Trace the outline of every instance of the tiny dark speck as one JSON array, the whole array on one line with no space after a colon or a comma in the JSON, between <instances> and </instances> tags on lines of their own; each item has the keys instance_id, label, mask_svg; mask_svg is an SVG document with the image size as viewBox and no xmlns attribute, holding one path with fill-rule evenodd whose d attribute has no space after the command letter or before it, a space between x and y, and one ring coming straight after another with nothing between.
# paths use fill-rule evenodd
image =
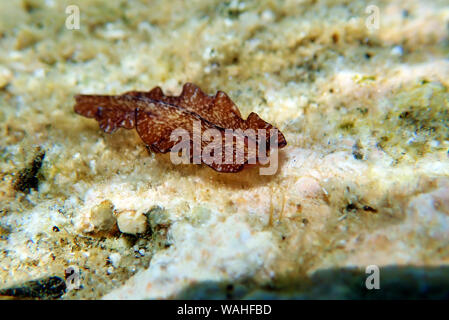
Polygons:
<instances>
[{"instance_id":1,"label":"tiny dark speck","mask_svg":"<svg viewBox=\"0 0 449 320\"><path fill-rule=\"evenodd\" d=\"M378 212L377 209L373 208L369 206L365 205L364 207L363 205L363 210L366 211L376 213Z\"/></svg>"},{"instance_id":2,"label":"tiny dark speck","mask_svg":"<svg viewBox=\"0 0 449 320\"><path fill-rule=\"evenodd\" d=\"M353 154L354 158L357 160L362 160L363 158L363 154L362 154L358 152L354 151Z\"/></svg>"},{"instance_id":3,"label":"tiny dark speck","mask_svg":"<svg viewBox=\"0 0 449 320\"><path fill-rule=\"evenodd\" d=\"M347 205L346 210L347 211L357 210L357 206L355 204L351 203Z\"/></svg>"},{"instance_id":4,"label":"tiny dark speck","mask_svg":"<svg viewBox=\"0 0 449 320\"><path fill-rule=\"evenodd\" d=\"M358 141L353 145L352 150L352 154L356 160L362 160L364 155L363 154L361 146L359 141Z\"/></svg>"}]
</instances>

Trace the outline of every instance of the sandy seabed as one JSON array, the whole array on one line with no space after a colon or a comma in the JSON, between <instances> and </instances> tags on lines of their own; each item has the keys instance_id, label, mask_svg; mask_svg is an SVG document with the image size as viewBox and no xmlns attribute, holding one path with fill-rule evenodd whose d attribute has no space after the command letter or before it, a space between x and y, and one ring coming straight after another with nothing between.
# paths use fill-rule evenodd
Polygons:
<instances>
[{"instance_id":1,"label":"sandy seabed","mask_svg":"<svg viewBox=\"0 0 449 320\"><path fill-rule=\"evenodd\" d=\"M325 270L364 270L369 264L396 270L386 274L396 278L403 267L418 278L426 278L425 268L436 268L448 279L449 249L449 9L447 1L267 1L128 1L86 0L56 1L0 1L0 287L19 286L29 280L63 275L69 266L79 267L81 288L64 293L61 299L128 299L190 297L206 293L227 297L302 296L312 288L327 287L333 281L319 275ZM261 176L256 166L235 174L218 173L203 165L173 165L167 155L149 153L135 131L121 130L109 135L101 131L96 122L73 113L74 94L118 94L132 90L145 91L160 85L166 93L178 94L185 82L194 82L210 95L221 89L236 103L245 118L252 111L282 130L289 144L279 152L279 169L274 176ZM76 5L80 12L80 29L68 30L66 25L68 5ZM368 5L379 7L379 29L369 27ZM312 297L348 297L343 290L324 290ZM313 286L303 284L314 278Z\"/></svg>"}]
</instances>

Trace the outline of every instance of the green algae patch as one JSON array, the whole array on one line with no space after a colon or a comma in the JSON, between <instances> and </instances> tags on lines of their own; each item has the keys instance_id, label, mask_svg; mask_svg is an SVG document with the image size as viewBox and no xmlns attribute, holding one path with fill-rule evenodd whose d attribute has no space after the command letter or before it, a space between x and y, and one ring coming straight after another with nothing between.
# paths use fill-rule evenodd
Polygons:
<instances>
[{"instance_id":1,"label":"green algae patch","mask_svg":"<svg viewBox=\"0 0 449 320\"><path fill-rule=\"evenodd\" d=\"M336 116L336 133L351 137L355 137L363 142L374 139L376 147L387 154L397 163L404 161L414 161L432 152L447 152L447 141L449 141L449 89L438 82L430 82L422 81L421 83L402 88L386 97L386 107L382 110L381 105L373 105L365 112L361 112L362 108L354 108L341 117ZM361 151L359 147L352 147L357 150L357 155ZM359 154L356 158L361 158Z\"/></svg>"},{"instance_id":2,"label":"green algae patch","mask_svg":"<svg viewBox=\"0 0 449 320\"><path fill-rule=\"evenodd\" d=\"M426 83L424 84L415 86L407 90L400 93L392 99L393 107L379 123L378 130L378 146L395 159L399 161L405 159L415 160L419 157L423 156L433 148L437 149L442 147L442 142L449 140L449 92L447 88L438 83Z\"/></svg>"}]
</instances>

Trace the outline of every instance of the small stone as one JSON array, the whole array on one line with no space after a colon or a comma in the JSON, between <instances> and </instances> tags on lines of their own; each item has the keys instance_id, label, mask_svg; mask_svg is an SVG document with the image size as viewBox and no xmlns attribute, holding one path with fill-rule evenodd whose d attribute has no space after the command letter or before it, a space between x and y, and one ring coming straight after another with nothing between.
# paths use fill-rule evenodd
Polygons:
<instances>
[{"instance_id":1,"label":"small stone","mask_svg":"<svg viewBox=\"0 0 449 320\"><path fill-rule=\"evenodd\" d=\"M317 180L311 177L300 177L296 183L296 192L304 198L318 198L322 196L323 196L323 190Z\"/></svg>"},{"instance_id":2,"label":"small stone","mask_svg":"<svg viewBox=\"0 0 449 320\"><path fill-rule=\"evenodd\" d=\"M105 200L96 206L91 209L90 216L90 222L94 228L95 231L108 231L112 229L116 223L116 219L113 213L113 204L109 200Z\"/></svg>"},{"instance_id":3,"label":"small stone","mask_svg":"<svg viewBox=\"0 0 449 320\"><path fill-rule=\"evenodd\" d=\"M158 206L154 206L148 210L145 214L147 216L150 226L153 230L162 225L166 225L170 224L170 220L166 211L163 207Z\"/></svg>"},{"instance_id":4,"label":"small stone","mask_svg":"<svg viewBox=\"0 0 449 320\"><path fill-rule=\"evenodd\" d=\"M146 216L142 213L138 213L132 210L127 210L129 211L124 211L119 213L117 220L119 230L123 233L131 234L135 235L138 234L145 233L147 226L147 220Z\"/></svg>"},{"instance_id":5,"label":"small stone","mask_svg":"<svg viewBox=\"0 0 449 320\"><path fill-rule=\"evenodd\" d=\"M19 298L27 298L50 299L55 299L61 297L66 291L66 286L65 282L62 278L55 276L50 276L50 277L34 280L28 281L16 286L3 289L0 289L0 296L9 296Z\"/></svg>"}]
</instances>

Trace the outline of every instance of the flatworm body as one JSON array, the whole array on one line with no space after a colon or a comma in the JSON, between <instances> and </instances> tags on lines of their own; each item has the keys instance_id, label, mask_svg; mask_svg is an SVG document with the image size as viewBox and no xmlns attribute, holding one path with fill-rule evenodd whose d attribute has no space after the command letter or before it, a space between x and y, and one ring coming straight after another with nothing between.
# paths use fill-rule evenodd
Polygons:
<instances>
[{"instance_id":1,"label":"flatworm body","mask_svg":"<svg viewBox=\"0 0 449 320\"><path fill-rule=\"evenodd\" d=\"M268 156L271 149L284 147L287 143L284 136L279 130L263 120L255 113L251 113L246 120L242 119L240 112L231 99L224 92L219 91L213 96L206 95L200 88L193 84L187 82L183 87L182 93L178 96L166 96L159 86L148 92L129 91L121 95L110 96L104 95L76 95L75 112L83 116L96 119L104 132L111 133L120 128L131 129L135 128L144 143L153 151L163 153L171 152L179 143L179 139L173 139L173 132L185 132L178 138L188 136L188 142L184 141L184 147L187 147L189 161L195 163L205 163L216 171L225 172L238 172L247 164L262 163Z\"/></svg>"}]
</instances>

